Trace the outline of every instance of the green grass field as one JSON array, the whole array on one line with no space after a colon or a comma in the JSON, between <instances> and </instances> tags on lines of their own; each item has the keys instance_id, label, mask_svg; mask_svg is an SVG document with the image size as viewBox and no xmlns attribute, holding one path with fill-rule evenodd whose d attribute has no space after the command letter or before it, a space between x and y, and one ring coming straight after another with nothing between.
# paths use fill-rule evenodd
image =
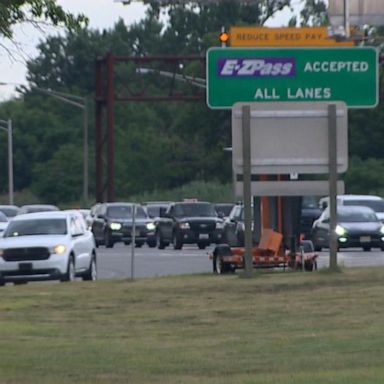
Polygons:
<instances>
[{"instance_id":1,"label":"green grass field","mask_svg":"<svg viewBox=\"0 0 384 384\"><path fill-rule=\"evenodd\" d=\"M208 275L196 275L136 280L100 281L93 283L8 285L0 289L0 384L123 383L203 384L208 383L316 384L323 383L363 384L384 383L384 268L379 268L343 269L339 274L320 271L312 273L268 272L258 273L251 279L241 278L237 275L220 276Z\"/></svg>"}]
</instances>

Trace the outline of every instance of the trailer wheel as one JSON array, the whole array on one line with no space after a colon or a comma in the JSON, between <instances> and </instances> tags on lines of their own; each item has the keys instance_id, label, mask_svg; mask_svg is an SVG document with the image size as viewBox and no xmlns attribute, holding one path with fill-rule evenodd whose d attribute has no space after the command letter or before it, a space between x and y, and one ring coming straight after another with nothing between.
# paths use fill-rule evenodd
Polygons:
<instances>
[{"instance_id":1,"label":"trailer wheel","mask_svg":"<svg viewBox=\"0 0 384 384\"><path fill-rule=\"evenodd\" d=\"M223 274L223 265L222 260L220 256L215 256L213 262L213 269L215 273L219 275L222 274Z\"/></svg>"},{"instance_id":2,"label":"trailer wheel","mask_svg":"<svg viewBox=\"0 0 384 384\"><path fill-rule=\"evenodd\" d=\"M222 256L231 255L231 251L230 247L226 244L221 244L216 246L213 252L213 272L219 275L227 273L231 271L233 271L232 270L231 266L227 264L222 262Z\"/></svg>"},{"instance_id":3,"label":"trailer wheel","mask_svg":"<svg viewBox=\"0 0 384 384\"><path fill-rule=\"evenodd\" d=\"M304 263L304 269L307 271L311 271L315 270L315 263L311 260L306 260Z\"/></svg>"}]
</instances>

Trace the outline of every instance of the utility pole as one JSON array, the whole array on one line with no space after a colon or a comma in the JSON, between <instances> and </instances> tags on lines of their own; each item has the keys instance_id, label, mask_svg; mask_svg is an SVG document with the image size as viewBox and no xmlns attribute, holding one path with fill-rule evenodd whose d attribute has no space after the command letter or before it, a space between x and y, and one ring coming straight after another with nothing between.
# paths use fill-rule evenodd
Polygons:
<instances>
[{"instance_id":1,"label":"utility pole","mask_svg":"<svg viewBox=\"0 0 384 384\"><path fill-rule=\"evenodd\" d=\"M12 205L14 204L14 193L13 170L13 141L12 120L10 119L6 120L0 120L0 129L1 129L7 132L8 140L8 174L9 194L9 204Z\"/></svg>"}]
</instances>

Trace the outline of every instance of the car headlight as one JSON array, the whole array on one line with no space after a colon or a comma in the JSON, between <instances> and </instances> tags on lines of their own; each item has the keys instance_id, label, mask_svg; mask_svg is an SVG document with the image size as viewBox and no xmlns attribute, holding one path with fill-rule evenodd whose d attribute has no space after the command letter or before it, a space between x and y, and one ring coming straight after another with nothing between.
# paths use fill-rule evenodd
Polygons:
<instances>
[{"instance_id":1,"label":"car headlight","mask_svg":"<svg viewBox=\"0 0 384 384\"><path fill-rule=\"evenodd\" d=\"M216 228L219 229L223 229L224 225L224 222L217 222L216 224Z\"/></svg>"},{"instance_id":2,"label":"car headlight","mask_svg":"<svg viewBox=\"0 0 384 384\"><path fill-rule=\"evenodd\" d=\"M183 229L190 229L190 226L188 222L184 223L180 223L180 228Z\"/></svg>"},{"instance_id":3,"label":"car headlight","mask_svg":"<svg viewBox=\"0 0 384 384\"><path fill-rule=\"evenodd\" d=\"M110 228L113 230L120 230L122 226L121 223L117 223L113 222L109 224Z\"/></svg>"},{"instance_id":4,"label":"car headlight","mask_svg":"<svg viewBox=\"0 0 384 384\"><path fill-rule=\"evenodd\" d=\"M383 235L384 233L384 227L383 225L380 229L380 231ZM0 253L0 255L1 255L1 254Z\"/></svg>"},{"instance_id":5,"label":"car headlight","mask_svg":"<svg viewBox=\"0 0 384 384\"><path fill-rule=\"evenodd\" d=\"M152 222L150 222L146 224L146 226L147 230L152 231L154 231L156 228L155 224Z\"/></svg>"},{"instance_id":6,"label":"car headlight","mask_svg":"<svg viewBox=\"0 0 384 384\"><path fill-rule=\"evenodd\" d=\"M347 232L347 230L341 226L339 225L337 225L335 229L335 233L339 236L345 236Z\"/></svg>"},{"instance_id":7,"label":"car headlight","mask_svg":"<svg viewBox=\"0 0 384 384\"><path fill-rule=\"evenodd\" d=\"M66 246L62 244L59 244L57 245L53 247L52 246L51 253L59 254L63 254L66 250Z\"/></svg>"}]
</instances>

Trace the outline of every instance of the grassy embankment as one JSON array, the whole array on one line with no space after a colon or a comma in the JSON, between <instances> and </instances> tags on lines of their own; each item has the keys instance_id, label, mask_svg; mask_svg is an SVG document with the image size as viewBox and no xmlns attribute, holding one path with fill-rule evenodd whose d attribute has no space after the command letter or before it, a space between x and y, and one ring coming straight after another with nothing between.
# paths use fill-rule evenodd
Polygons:
<instances>
[{"instance_id":1,"label":"grassy embankment","mask_svg":"<svg viewBox=\"0 0 384 384\"><path fill-rule=\"evenodd\" d=\"M384 268L370 269L349 269L333 274L321 271L313 273L260 273L251 279L242 279L236 275L224 276L198 275L136 280L100 281L95 283L7 285L0 290L0 384L118 383L217 384L251 383L274 384L282 383L303 384L334 383L353 384L384 383Z\"/></svg>"}]
</instances>

